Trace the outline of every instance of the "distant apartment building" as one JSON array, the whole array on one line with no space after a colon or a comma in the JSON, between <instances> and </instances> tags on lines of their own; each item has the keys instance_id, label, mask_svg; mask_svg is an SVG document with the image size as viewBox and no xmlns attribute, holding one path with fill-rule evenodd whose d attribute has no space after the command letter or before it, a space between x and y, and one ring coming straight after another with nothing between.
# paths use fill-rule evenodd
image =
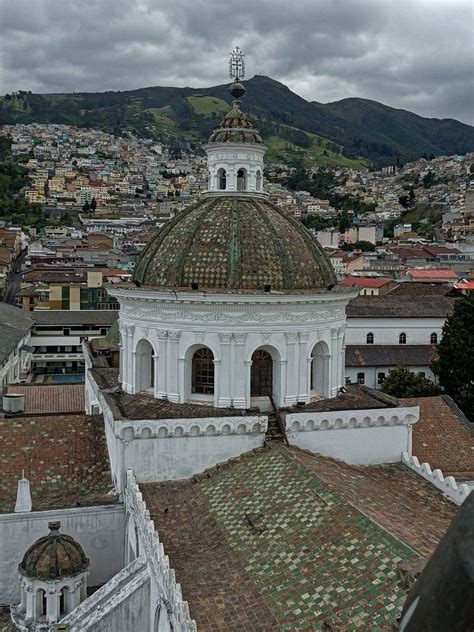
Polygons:
<instances>
[{"instance_id":1,"label":"distant apartment building","mask_svg":"<svg viewBox=\"0 0 474 632\"><path fill-rule=\"evenodd\" d=\"M32 373L46 375L53 374L80 374L84 372L84 358L82 348L82 341L106 335L119 316L116 311L107 311L85 310L77 311L45 310L31 313L31 317L34 321L31 337L32 355Z\"/></svg>"},{"instance_id":2,"label":"distant apartment building","mask_svg":"<svg viewBox=\"0 0 474 632\"><path fill-rule=\"evenodd\" d=\"M7 385L29 380L33 348L31 344L31 332L33 325L33 320L27 315L16 307L0 302L0 395L4 390Z\"/></svg>"}]
</instances>

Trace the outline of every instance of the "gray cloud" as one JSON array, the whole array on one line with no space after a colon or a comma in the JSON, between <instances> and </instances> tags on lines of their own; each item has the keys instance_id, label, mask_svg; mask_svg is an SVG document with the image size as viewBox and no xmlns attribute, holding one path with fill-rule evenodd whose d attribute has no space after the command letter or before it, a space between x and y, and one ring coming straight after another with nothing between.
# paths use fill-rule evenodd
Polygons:
<instances>
[{"instance_id":1,"label":"gray cloud","mask_svg":"<svg viewBox=\"0 0 474 632\"><path fill-rule=\"evenodd\" d=\"M125 90L154 85L207 86L226 81L227 54L238 43L246 52L247 74L263 73L283 82L306 99L326 102L353 96L368 98L431 117L451 117L473 124L473 9L470 0L243 0L225 3L220 0L78 0L0 0L0 93L21 89L43 92Z\"/></svg>"}]
</instances>

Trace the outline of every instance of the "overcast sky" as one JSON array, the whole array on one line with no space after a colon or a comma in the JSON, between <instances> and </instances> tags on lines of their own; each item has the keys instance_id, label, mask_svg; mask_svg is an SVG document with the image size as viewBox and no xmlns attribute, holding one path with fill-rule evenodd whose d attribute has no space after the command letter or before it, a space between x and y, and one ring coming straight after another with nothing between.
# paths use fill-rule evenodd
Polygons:
<instances>
[{"instance_id":1,"label":"overcast sky","mask_svg":"<svg viewBox=\"0 0 474 632\"><path fill-rule=\"evenodd\" d=\"M42 92L125 90L155 85L204 87L227 82L228 53L238 43L246 55L247 77L264 74L281 81L306 99L326 102L354 96L372 99L431 117L451 117L473 124L473 2L465 0L170 0L0 0L0 93L21 89Z\"/></svg>"}]
</instances>

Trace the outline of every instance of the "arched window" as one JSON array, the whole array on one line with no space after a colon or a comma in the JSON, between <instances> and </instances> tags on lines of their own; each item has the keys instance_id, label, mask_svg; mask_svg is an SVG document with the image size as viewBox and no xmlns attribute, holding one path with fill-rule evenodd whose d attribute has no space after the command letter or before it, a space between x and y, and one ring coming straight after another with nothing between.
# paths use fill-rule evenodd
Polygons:
<instances>
[{"instance_id":1,"label":"arched window","mask_svg":"<svg viewBox=\"0 0 474 632\"><path fill-rule=\"evenodd\" d=\"M438 342L438 336L435 332L431 334L430 339L430 343L433 344L437 344Z\"/></svg>"},{"instance_id":2,"label":"arched window","mask_svg":"<svg viewBox=\"0 0 474 632\"><path fill-rule=\"evenodd\" d=\"M192 360L192 384L191 393L214 395L214 358L210 349L204 347L197 350L194 354Z\"/></svg>"},{"instance_id":3,"label":"arched window","mask_svg":"<svg viewBox=\"0 0 474 632\"><path fill-rule=\"evenodd\" d=\"M374 334L371 332L370 331L367 335L366 339L366 343L369 344L374 344Z\"/></svg>"},{"instance_id":4,"label":"arched window","mask_svg":"<svg viewBox=\"0 0 474 632\"><path fill-rule=\"evenodd\" d=\"M399 338L399 344L406 344L407 339L406 334L407 333L400 333Z\"/></svg>"},{"instance_id":5,"label":"arched window","mask_svg":"<svg viewBox=\"0 0 474 632\"><path fill-rule=\"evenodd\" d=\"M240 168L237 172L237 190L240 191L246 191L247 189L247 172L244 168Z\"/></svg>"},{"instance_id":6,"label":"arched window","mask_svg":"<svg viewBox=\"0 0 474 632\"><path fill-rule=\"evenodd\" d=\"M135 350L136 356L136 361L135 368L136 372L135 379L135 389L137 393L148 389L153 389L155 381L155 359L153 347L147 339L141 339L138 343Z\"/></svg>"},{"instance_id":7,"label":"arched window","mask_svg":"<svg viewBox=\"0 0 474 632\"><path fill-rule=\"evenodd\" d=\"M261 191L262 189L262 176L260 171L259 169L256 173L256 191Z\"/></svg>"},{"instance_id":8,"label":"arched window","mask_svg":"<svg viewBox=\"0 0 474 632\"><path fill-rule=\"evenodd\" d=\"M59 612L61 618L66 612L65 599L65 590L64 588L60 590L59 607Z\"/></svg>"},{"instance_id":9,"label":"arched window","mask_svg":"<svg viewBox=\"0 0 474 632\"><path fill-rule=\"evenodd\" d=\"M363 385L365 382L365 373L361 372L357 374L357 383Z\"/></svg>"},{"instance_id":10,"label":"arched window","mask_svg":"<svg viewBox=\"0 0 474 632\"><path fill-rule=\"evenodd\" d=\"M251 378L251 397L258 397L271 395L273 388L273 359L270 353L263 349L257 349L252 355Z\"/></svg>"},{"instance_id":11,"label":"arched window","mask_svg":"<svg viewBox=\"0 0 474 632\"><path fill-rule=\"evenodd\" d=\"M220 168L217 173L217 188L220 190L225 190L226 188L226 173L225 169L221 168Z\"/></svg>"}]
</instances>

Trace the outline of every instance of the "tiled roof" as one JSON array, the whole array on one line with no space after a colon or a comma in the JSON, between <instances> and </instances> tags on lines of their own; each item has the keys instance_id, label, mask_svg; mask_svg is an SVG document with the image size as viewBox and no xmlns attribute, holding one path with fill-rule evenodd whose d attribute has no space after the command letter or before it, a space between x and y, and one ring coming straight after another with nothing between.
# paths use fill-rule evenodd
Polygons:
<instances>
[{"instance_id":1,"label":"tiled roof","mask_svg":"<svg viewBox=\"0 0 474 632\"><path fill-rule=\"evenodd\" d=\"M339 285L350 286L354 286L370 288L379 288L390 283L393 283L393 280L389 278L379 278L357 277L350 276L345 279L339 283Z\"/></svg>"},{"instance_id":2,"label":"tiled roof","mask_svg":"<svg viewBox=\"0 0 474 632\"><path fill-rule=\"evenodd\" d=\"M21 385L10 385L7 392L10 394L23 394L25 397L25 414L67 413L82 413L85 409L85 389L84 384L58 385L48 385L40 386L23 384Z\"/></svg>"},{"instance_id":3,"label":"tiled roof","mask_svg":"<svg viewBox=\"0 0 474 632\"><path fill-rule=\"evenodd\" d=\"M413 366L430 365L436 357L436 347L433 345L346 345L346 366L352 366L356 367L363 366L377 367L399 365Z\"/></svg>"},{"instance_id":4,"label":"tiled roof","mask_svg":"<svg viewBox=\"0 0 474 632\"><path fill-rule=\"evenodd\" d=\"M424 398L416 398L407 400L411 405L420 405L420 420L413 426L412 453L422 462L428 462L433 469L441 469L444 475L453 475L460 480L474 480L474 425L464 418L451 399L445 396Z\"/></svg>"},{"instance_id":5,"label":"tiled roof","mask_svg":"<svg viewBox=\"0 0 474 632\"><path fill-rule=\"evenodd\" d=\"M433 278L442 278L450 280L457 280L457 275L455 271L450 269L431 269L408 269L406 274L414 278L430 279Z\"/></svg>"},{"instance_id":6,"label":"tiled roof","mask_svg":"<svg viewBox=\"0 0 474 632\"><path fill-rule=\"evenodd\" d=\"M196 204L184 210L162 228L141 254L135 266L133 279L141 285L168 288L189 288L195 282L200 289L243 290L256 290L262 292L266 284L270 284L274 290L312 290L325 288L336 283L335 274L327 255L319 244L298 220L264 198L232 196L204 197Z\"/></svg>"},{"instance_id":7,"label":"tiled roof","mask_svg":"<svg viewBox=\"0 0 474 632\"><path fill-rule=\"evenodd\" d=\"M139 485L190 609L191 614L202 631L281 630L388 630L396 621L406 597L406 588L400 580L399 569L422 563L422 556L430 554L456 509L425 481L403 466L354 467L298 451L280 448L259 450L216 468L190 481Z\"/></svg>"},{"instance_id":8,"label":"tiled roof","mask_svg":"<svg viewBox=\"0 0 474 632\"><path fill-rule=\"evenodd\" d=\"M380 296L360 296L352 300L347 307L346 314L350 318L445 318L453 313L453 304L450 300L443 296L430 295L426 296L409 296L387 295Z\"/></svg>"},{"instance_id":9,"label":"tiled roof","mask_svg":"<svg viewBox=\"0 0 474 632\"><path fill-rule=\"evenodd\" d=\"M18 481L22 476L22 470L30 483L33 505L33 509L66 507L108 500L110 503L111 497L104 497L113 486L111 479L107 449L102 418L82 415L51 415L0 419L0 512L11 512L14 508Z\"/></svg>"},{"instance_id":10,"label":"tiled roof","mask_svg":"<svg viewBox=\"0 0 474 632\"><path fill-rule=\"evenodd\" d=\"M447 296L453 289L441 284L435 284L423 283L408 281L399 282L395 287L388 290L386 296L400 295L411 296L426 296L430 295Z\"/></svg>"},{"instance_id":11,"label":"tiled roof","mask_svg":"<svg viewBox=\"0 0 474 632\"><path fill-rule=\"evenodd\" d=\"M0 301L0 363L6 359L32 327L33 322L29 316L22 310L16 307Z\"/></svg>"},{"instance_id":12,"label":"tiled roof","mask_svg":"<svg viewBox=\"0 0 474 632\"><path fill-rule=\"evenodd\" d=\"M118 319L118 310L40 310L29 313L37 325L46 325L50 326L55 325L62 326L87 324L104 325L104 326L111 325Z\"/></svg>"}]
</instances>

